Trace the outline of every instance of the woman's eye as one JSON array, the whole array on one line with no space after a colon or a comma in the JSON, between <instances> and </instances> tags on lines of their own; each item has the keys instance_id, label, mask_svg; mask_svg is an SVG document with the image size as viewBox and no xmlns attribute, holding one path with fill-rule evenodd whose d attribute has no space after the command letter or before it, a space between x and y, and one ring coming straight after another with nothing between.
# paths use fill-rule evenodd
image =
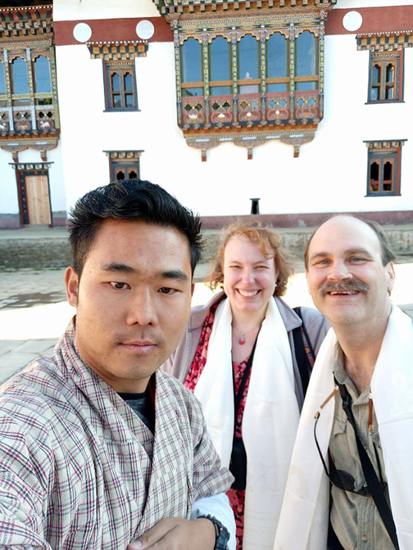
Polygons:
<instances>
[{"instance_id":1,"label":"woman's eye","mask_svg":"<svg viewBox=\"0 0 413 550\"><path fill-rule=\"evenodd\" d=\"M123 290L130 289L130 287L127 283L117 282L110 282L110 284L114 289L119 290Z\"/></svg>"}]
</instances>

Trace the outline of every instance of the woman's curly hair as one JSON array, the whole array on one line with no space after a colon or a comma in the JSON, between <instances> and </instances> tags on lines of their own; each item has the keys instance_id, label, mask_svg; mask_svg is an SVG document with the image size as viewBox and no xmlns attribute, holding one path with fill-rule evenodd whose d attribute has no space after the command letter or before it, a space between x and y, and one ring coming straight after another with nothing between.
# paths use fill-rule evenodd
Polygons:
<instances>
[{"instance_id":1,"label":"woman's curly hair","mask_svg":"<svg viewBox=\"0 0 413 550\"><path fill-rule=\"evenodd\" d=\"M243 237L252 242L259 243L259 248L262 254L268 258L274 256L275 269L278 274L276 284L273 296L282 296L286 293L288 281L294 272L294 264L293 257L282 247L279 235L271 228L256 222L252 223L244 223L240 221L236 221L222 229L221 242L218 252L212 263L212 270L205 280L205 282L213 291L218 287L223 288L224 277L223 270L225 248L232 237L239 236Z\"/></svg>"}]
</instances>

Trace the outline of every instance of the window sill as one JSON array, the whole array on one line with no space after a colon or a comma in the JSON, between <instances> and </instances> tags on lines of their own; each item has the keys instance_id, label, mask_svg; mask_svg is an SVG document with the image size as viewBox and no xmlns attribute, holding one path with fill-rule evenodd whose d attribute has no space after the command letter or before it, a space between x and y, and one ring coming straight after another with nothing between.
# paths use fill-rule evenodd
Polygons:
<instances>
[{"instance_id":1,"label":"window sill","mask_svg":"<svg viewBox=\"0 0 413 550\"><path fill-rule=\"evenodd\" d=\"M375 193L367 194L366 193L365 198L384 197L400 197L401 195L401 193L392 193L388 192L388 193L383 192L381 193Z\"/></svg>"},{"instance_id":2,"label":"window sill","mask_svg":"<svg viewBox=\"0 0 413 550\"><path fill-rule=\"evenodd\" d=\"M105 113L109 113L126 112L140 112L140 109L136 108L120 108L118 109L106 109L102 111Z\"/></svg>"},{"instance_id":3,"label":"window sill","mask_svg":"<svg viewBox=\"0 0 413 550\"><path fill-rule=\"evenodd\" d=\"M377 101L369 101L365 102L365 105L386 104L391 103L405 103L405 101L403 100L379 100Z\"/></svg>"}]
</instances>

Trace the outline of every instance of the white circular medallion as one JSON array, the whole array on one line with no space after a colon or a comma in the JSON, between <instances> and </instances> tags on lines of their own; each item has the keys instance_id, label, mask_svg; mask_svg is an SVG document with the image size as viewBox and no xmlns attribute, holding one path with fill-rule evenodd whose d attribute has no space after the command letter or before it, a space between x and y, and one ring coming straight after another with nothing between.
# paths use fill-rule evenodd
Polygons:
<instances>
[{"instance_id":1,"label":"white circular medallion","mask_svg":"<svg viewBox=\"0 0 413 550\"><path fill-rule=\"evenodd\" d=\"M88 41L92 35L92 30L91 28L88 24L84 23L79 23L74 27L73 31L73 35L76 40L83 43Z\"/></svg>"},{"instance_id":2,"label":"white circular medallion","mask_svg":"<svg viewBox=\"0 0 413 550\"><path fill-rule=\"evenodd\" d=\"M356 31L360 28L363 22L363 19L360 13L356 11L349 11L343 18L343 25L346 30L351 32Z\"/></svg>"},{"instance_id":3,"label":"white circular medallion","mask_svg":"<svg viewBox=\"0 0 413 550\"><path fill-rule=\"evenodd\" d=\"M137 24L136 29L136 33L138 37L144 40L146 40L150 39L153 35L155 31L154 26L151 21L147 20L142 20Z\"/></svg>"}]
</instances>

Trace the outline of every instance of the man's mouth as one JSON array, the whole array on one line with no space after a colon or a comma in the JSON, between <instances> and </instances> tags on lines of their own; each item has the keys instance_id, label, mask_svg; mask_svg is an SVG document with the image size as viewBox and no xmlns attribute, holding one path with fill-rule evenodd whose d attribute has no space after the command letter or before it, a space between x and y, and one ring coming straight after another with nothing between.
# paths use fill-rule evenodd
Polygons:
<instances>
[{"instance_id":1,"label":"man's mouth","mask_svg":"<svg viewBox=\"0 0 413 550\"><path fill-rule=\"evenodd\" d=\"M348 296L355 295L361 292L366 294L370 291L367 285L357 281L353 281L348 283L327 283L323 285L319 288L319 292L323 297L327 295L336 296L341 296L339 295Z\"/></svg>"}]
</instances>

